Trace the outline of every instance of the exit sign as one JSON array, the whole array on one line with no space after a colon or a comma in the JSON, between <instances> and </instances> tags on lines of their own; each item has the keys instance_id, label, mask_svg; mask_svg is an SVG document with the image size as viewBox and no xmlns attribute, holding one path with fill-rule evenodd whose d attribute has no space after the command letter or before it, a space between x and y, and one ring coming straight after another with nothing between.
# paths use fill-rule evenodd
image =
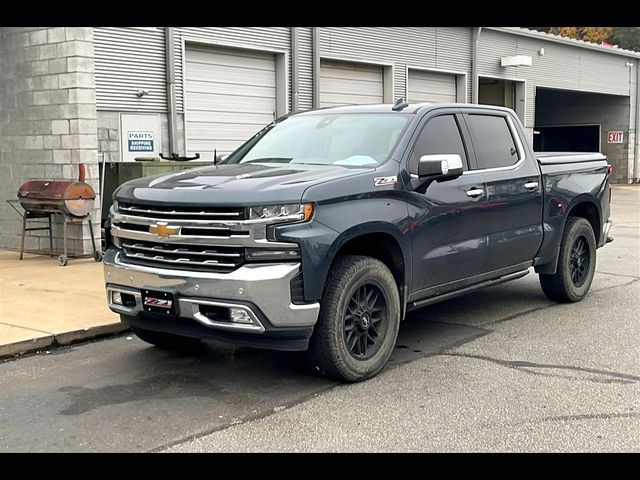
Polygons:
<instances>
[{"instance_id":1,"label":"exit sign","mask_svg":"<svg viewBox=\"0 0 640 480\"><path fill-rule=\"evenodd\" d=\"M607 137L607 143L612 144L619 144L623 143L623 131L609 131Z\"/></svg>"}]
</instances>

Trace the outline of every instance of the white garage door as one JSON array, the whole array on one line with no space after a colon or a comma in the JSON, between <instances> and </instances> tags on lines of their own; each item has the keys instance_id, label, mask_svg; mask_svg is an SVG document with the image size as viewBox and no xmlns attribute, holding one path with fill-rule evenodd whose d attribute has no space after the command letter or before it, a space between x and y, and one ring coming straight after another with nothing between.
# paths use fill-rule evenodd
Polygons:
<instances>
[{"instance_id":1,"label":"white garage door","mask_svg":"<svg viewBox=\"0 0 640 480\"><path fill-rule=\"evenodd\" d=\"M197 48L187 48L186 55L185 87L187 152L191 154L199 152L203 160L213 161L214 148L220 156L231 152L264 126L273 121L276 108L276 89L275 58L273 54L225 49Z\"/></svg>"},{"instance_id":2,"label":"white garage door","mask_svg":"<svg viewBox=\"0 0 640 480\"><path fill-rule=\"evenodd\" d=\"M324 107L354 104L371 104L383 102L383 67L357 64L352 63L322 60L320 71L320 106Z\"/></svg>"},{"instance_id":3,"label":"white garage door","mask_svg":"<svg viewBox=\"0 0 640 480\"><path fill-rule=\"evenodd\" d=\"M418 103L422 102L439 103L443 103L456 102L456 79L455 75L415 70L409 70L408 75L408 99L409 103Z\"/></svg>"}]
</instances>

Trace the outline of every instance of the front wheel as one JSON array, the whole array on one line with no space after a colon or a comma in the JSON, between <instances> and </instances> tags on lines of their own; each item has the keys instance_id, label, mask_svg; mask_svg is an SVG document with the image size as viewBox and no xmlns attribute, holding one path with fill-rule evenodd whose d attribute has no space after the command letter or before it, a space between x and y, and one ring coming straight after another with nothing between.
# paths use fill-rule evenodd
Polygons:
<instances>
[{"instance_id":1,"label":"front wheel","mask_svg":"<svg viewBox=\"0 0 640 480\"><path fill-rule=\"evenodd\" d=\"M594 233L590 223L586 219L579 217L570 217L566 224L560 248L557 270L555 274L540 274L539 277L542 290L549 299L560 302L576 302L582 300L589 290L595 273L596 261L596 242Z\"/></svg>"},{"instance_id":2,"label":"front wheel","mask_svg":"<svg viewBox=\"0 0 640 480\"><path fill-rule=\"evenodd\" d=\"M393 276L384 263L369 257L349 255L339 258L333 266L329 274L323 298L318 322L311 340L307 357L311 367L324 375L351 382L361 381L374 376L382 369L392 354L398 334L400 319L400 301L397 285Z\"/></svg>"}]
</instances>

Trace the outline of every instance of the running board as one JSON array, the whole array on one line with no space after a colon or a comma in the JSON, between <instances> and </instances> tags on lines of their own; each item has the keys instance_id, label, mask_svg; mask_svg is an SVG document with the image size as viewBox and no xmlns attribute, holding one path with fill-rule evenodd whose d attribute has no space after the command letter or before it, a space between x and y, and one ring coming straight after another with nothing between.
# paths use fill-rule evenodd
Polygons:
<instances>
[{"instance_id":1,"label":"running board","mask_svg":"<svg viewBox=\"0 0 640 480\"><path fill-rule=\"evenodd\" d=\"M486 281L458 290L444 294L413 302L408 306L408 310L411 310L460 296L469 293L473 291L500 284L526 276L529 272L529 269L511 274L495 279Z\"/></svg>"}]
</instances>

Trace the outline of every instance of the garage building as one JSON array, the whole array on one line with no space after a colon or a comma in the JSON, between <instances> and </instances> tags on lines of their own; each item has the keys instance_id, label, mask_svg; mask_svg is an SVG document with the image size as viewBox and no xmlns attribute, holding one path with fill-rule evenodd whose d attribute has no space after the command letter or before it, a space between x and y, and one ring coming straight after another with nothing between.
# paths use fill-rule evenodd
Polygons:
<instances>
[{"instance_id":1,"label":"garage building","mask_svg":"<svg viewBox=\"0 0 640 480\"><path fill-rule=\"evenodd\" d=\"M191 155L197 153L207 162L230 152L263 126L288 112L335 105L391 102L402 96L410 102L469 102L508 106L516 111L536 149L602 151L614 166L613 182L628 183L640 181L638 121L638 76L640 53L583 42L520 28L502 27L88 27L0 27L0 182L4 199L0 203L0 248L17 248L20 238L21 220L3 201L14 197L20 184L30 178L74 178L80 161L88 165L88 181L99 192L98 165L133 160L142 152L130 151L129 138L142 132L152 140L145 156L174 152ZM72 250L83 253L91 250L87 226L71 230ZM28 238L28 249L45 248L49 238ZM94 224L99 226L100 208L96 201ZM56 242L60 243L61 231L55 231Z\"/></svg>"}]
</instances>

